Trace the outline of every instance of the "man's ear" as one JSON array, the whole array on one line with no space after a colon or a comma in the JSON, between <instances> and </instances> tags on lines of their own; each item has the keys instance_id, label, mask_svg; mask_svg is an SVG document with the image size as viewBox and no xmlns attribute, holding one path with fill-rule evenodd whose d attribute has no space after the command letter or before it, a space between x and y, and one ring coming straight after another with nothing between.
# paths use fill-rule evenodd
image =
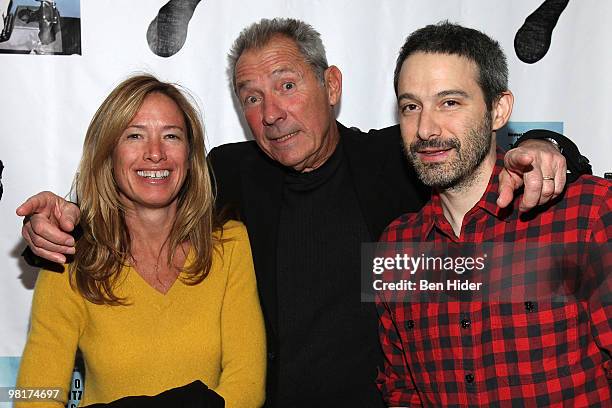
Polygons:
<instances>
[{"instance_id":1,"label":"man's ear","mask_svg":"<svg viewBox=\"0 0 612 408\"><path fill-rule=\"evenodd\" d=\"M504 126L508 121L511 115L513 107L514 99L512 92L508 90L503 92L499 98L494 102L492 112L492 130L494 131L498 130Z\"/></svg>"},{"instance_id":2,"label":"man's ear","mask_svg":"<svg viewBox=\"0 0 612 408\"><path fill-rule=\"evenodd\" d=\"M325 85L328 93L328 97L330 105L334 106L339 103L342 91L342 74L338 67L332 65L327 68L324 73Z\"/></svg>"}]
</instances>

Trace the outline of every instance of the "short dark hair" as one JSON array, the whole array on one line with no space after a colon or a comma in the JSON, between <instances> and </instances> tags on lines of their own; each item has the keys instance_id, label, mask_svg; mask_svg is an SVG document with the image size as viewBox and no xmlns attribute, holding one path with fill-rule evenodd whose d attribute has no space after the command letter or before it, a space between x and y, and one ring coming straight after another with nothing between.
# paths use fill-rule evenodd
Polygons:
<instances>
[{"instance_id":1,"label":"short dark hair","mask_svg":"<svg viewBox=\"0 0 612 408\"><path fill-rule=\"evenodd\" d=\"M403 62L411 55L418 52L447 54L464 57L476 64L478 71L477 83L481 87L488 110L492 107L493 103L503 92L508 90L508 70L506 57L499 43L480 31L445 21L436 24L428 25L411 33L407 38L399 53L396 64L394 76L394 87L397 96L399 76Z\"/></svg>"}]
</instances>

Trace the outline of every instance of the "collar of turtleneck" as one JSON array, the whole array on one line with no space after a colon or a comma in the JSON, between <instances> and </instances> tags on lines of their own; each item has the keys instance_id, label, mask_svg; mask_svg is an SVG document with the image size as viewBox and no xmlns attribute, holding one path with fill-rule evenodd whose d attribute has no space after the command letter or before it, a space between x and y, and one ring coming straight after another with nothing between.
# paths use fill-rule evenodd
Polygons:
<instances>
[{"instance_id":1,"label":"collar of turtleneck","mask_svg":"<svg viewBox=\"0 0 612 408\"><path fill-rule=\"evenodd\" d=\"M285 184L289 189L299 191L306 191L315 189L324 184L331 179L341 165L343 156L342 151L342 143L338 142L336 148L330 157L319 167L309 172L298 172L291 169L286 169L285 180Z\"/></svg>"}]
</instances>

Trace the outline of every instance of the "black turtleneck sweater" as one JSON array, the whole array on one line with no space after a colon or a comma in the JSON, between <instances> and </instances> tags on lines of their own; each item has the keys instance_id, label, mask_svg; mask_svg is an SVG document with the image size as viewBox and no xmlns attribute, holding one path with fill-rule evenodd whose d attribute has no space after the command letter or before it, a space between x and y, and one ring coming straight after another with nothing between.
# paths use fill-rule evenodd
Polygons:
<instances>
[{"instance_id":1,"label":"black turtleneck sweater","mask_svg":"<svg viewBox=\"0 0 612 408\"><path fill-rule=\"evenodd\" d=\"M322 400L331 405L362 407L383 407L381 400L375 385L376 369L382 359L377 337L377 319L374 304L360 302L360 244L371 240L357 198L340 143L332 156L320 167L308 173L299 173L288 170L285 177L278 232L277 269L279 328L279 378L277 407L302 407L319 406Z\"/></svg>"}]
</instances>

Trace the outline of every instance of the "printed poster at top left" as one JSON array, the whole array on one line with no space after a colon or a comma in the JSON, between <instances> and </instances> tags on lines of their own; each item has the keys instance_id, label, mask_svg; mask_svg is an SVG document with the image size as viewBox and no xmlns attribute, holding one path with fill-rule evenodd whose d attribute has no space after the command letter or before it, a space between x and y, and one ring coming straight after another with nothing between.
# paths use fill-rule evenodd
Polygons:
<instances>
[{"instance_id":1,"label":"printed poster at top left","mask_svg":"<svg viewBox=\"0 0 612 408\"><path fill-rule=\"evenodd\" d=\"M0 0L0 53L15 54L50 55L62 55L81 54L80 0L59 0L55 1L41 0Z\"/></svg>"}]
</instances>

